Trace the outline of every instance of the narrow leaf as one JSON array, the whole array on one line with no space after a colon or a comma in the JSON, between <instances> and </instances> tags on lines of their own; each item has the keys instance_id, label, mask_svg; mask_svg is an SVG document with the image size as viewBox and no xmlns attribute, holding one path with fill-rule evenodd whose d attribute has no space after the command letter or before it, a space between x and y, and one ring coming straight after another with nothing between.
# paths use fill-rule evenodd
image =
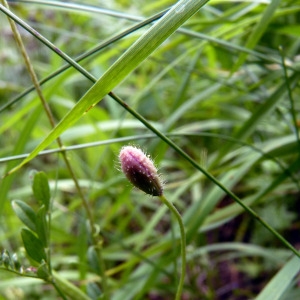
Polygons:
<instances>
[{"instance_id":1,"label":"narrow leaf","mask_svg":"<svg viewBox=\"0 0 300 300\"><path fill-rule=\"evenodd\" d=\"M63 132L78 120L94 106L115 87L119 84L137 67L151 54L172 34L205 4L209 0L182 0L177 3L158 21L135 42L102 76L92 87L79 101L73 108L37 147L32 151L30 155L17 166L8 173L13 173L35 157L40 151L44 149L58 137Z\"/></svg>"},{"instance_id":2,"label":"narrow leaf","mask_svg":"<svg viewBox=\"0 0 300 300\"><path fill-rule=\"evenodd\" d=\"M300 262L299 257L293 256L283 267L272 279L265 287L262 291L256 298L256 300L279 300L284 294L284 293L288 287L291 283L294 277L298 274L299 274L300 268Z\"/></svg>"},{"instance_id":3,"label":"narrow leaf","mask_svg":"<svg viewBox=\"0 0 300 300\"><path fill-rule=\"evenodd\" d=\"M35 198L38 200L41 205L45 205L47 211L49 210L50 196L50 190L47 177L45 173L43 172L39 172L35 174L32 187Z\"/></svg>"},{"instance_id":4,"label":"narrow leaf","mask_svg":"<svg viewBox=\"0 0 300 300\"><path fill-rule=\"evenodd\" d=\"M92 299L101 299L102 292L99 287L95 282L89 282L87 285L87 292L88 296Z\"/></svg>"},{"instance_id":5,"label":"narrow leaf","mask_svg":"<svg viewBox=\"0 0 300 300\"><path fill-rule=\"evenodd\" d=\"M245 47L249 49L253 49L256 45L259 40L264 33L270 22L276 10L281 2L281 0L272 0L270 4L267 4L267 7L264 12L261 19L260 20L256 25L254 28L247 41ZM241 53L241 54L238 59L238 60L233 68L232 73L233 73L243 64L246 59L248 55L248 53Z\"/></svg>"},{"instance_id":6,"label":"narrow leaf","mask_svg":"<svg viewBox=\"0 0 300 300\"><path fill-rule=\"evenodd\" d=\"M100 264L98 258L95 248L92 246L90 247L89 247L87 255L89 264L92 270L96 272L94 273L101 274Z\"/></svg>"},{"instance_id":7,"label":"narrow leaf","mask_svg":"<svg viewBox=\"0 0 300 300\"><path fill-rule=\"evenodd\" d=\"M15 200L13 201L12 202L12 207L14 211L20 220L30 229L35 232L36 230L36 215L33 209L28 205L24 202L20 200Z\"/></svg>"},{"instance_id":8,"label":"narrow leaf","mask_svg":"<svg viewBox=\"0 0 300 300\"><path fill-rule=\"evenodd\" d=\"M23 228L21 232L21 235L25 249L29 257L33 259L35 261L39 263L41 263L44 259L46 262L46 254L41 241L29 230L25 228Z\"/></svg>"},{"instance_id":9,"label":"narrow leaf","mask_svg":"<svg viewBox=\"0 0 300 300\"><path fill-rule=\"evenodd\" d=\"M38 210L38 211L36 215L36 231L40 240L45 248L49 247L48 246L48 229L46 217L46 209L44 205Z\"/></svg>"}]
</instances>

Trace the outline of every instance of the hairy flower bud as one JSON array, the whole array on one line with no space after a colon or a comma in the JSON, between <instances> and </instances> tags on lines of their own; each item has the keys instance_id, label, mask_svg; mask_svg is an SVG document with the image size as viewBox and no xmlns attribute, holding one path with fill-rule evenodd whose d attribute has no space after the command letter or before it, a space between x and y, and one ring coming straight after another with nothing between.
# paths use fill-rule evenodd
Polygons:
<instances>
[{"instance_id":1,"label":"hairy flower bud","mask_svg":"<svg viewBox=\"0 0 300 300\"><path fill-rule=\"evenodd\" d=\"M129 181L136 187L148 194L155 196L161 196L163 193L163 185L152 160L140 149L132 146L124 146L120 152L119 157L121 164L122 170L126 176Z\"/></svg>"}]
</instances>

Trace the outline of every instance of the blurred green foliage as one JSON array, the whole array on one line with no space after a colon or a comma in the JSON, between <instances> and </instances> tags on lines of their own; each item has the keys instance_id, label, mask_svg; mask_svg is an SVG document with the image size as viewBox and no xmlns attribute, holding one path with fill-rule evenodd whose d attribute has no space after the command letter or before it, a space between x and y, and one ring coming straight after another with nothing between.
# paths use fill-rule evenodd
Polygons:
<instances>
[{"instance_id":1,"label":"blurred green foliage","mask_svg":"<svg viewBox=\"0 0 300 300\"><path fill-rule=\"evenodd\" d=\"M299 1L223 1L211 0L115 88L114 92L158 129L169 136L177 145L253 209L295 247L299 248L300 201L299 192L299 129L300 125L299 52ZM111 98L107 96L61 135L68 159L92 213L105 267L110 299L173 299L176 289L180 257L176 244L179 234L173 219L161 202L132 188L118 170L118 151L124 143L139 145L154 158L166 183L166 195L176 206L183 216L188 236L187 255L188 270L184 290L185 299L252 299L265 289L262 295L272 297L271 288L283 285L276 299L295 299L299 297L297 270L297 262L288 262L291 252L215 185ZM1 179L0 186L1 219L0 234L1 265L0 274L0 299L58 299L58 292L51 283L33 278L37 275L48 280L48 269L42 261L37 270L33 260L45 259L43 250L48 243L39 245L40 253L26 256L26 240L48 240L42 233L49 224L49 248L52 267L65 289L71 284L92 299L98 299L103 292L102 267L93 244L89 218L73 179L60 154L53 153L38 156L12 175ZM10 1L10 10L73 59L140 22L170 7L176 1L114 1L43 2L39 1ZM0 12L0 170L2 176L22 161L14 156L29 153L49 134L51 127L35 91L24 93L32 84L5 14ZM42 83L42 91L50 107L56 124L72 109L93 83L73 67ZM81 61L81 65L97 79L151 26L147 25L115 41ZM66 62L20 26L19 30L34 69L40 80L59 70ZM46 189L32 191L32 170L42 171L48 176L49 187L45 201L36 198ZM39 211L42 222L39 230L31 224L43 203L46 211ZM48 149L58 149L57 143L52 143ZM50 207L51 223L46 214ZM69 150L73 145L83 147Z\"/></svg>"}]
</instances>

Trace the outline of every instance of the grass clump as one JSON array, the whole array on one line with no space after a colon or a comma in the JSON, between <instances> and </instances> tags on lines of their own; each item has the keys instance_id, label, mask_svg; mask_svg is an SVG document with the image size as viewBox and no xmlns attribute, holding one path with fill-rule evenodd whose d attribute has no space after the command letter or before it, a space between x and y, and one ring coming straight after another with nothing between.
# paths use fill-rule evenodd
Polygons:
<instances>
[{"instance_id":1,"label":"grass clump","mask_svg":"<svg viewBox=\"0 0 300 300\"><path fill-rule=\"evenodd\" d=\"M0 76L0 134L0 167L2 179L0 183L0 251L0 294L3 299L118 299L173 299L181 293L185 299L275 299L295 299L299 297L297 286L299 267L299 169L300 165L299 114L299 49L297 16L300 8L298 1L249 2L211 1L140 1L133 3L129 1L85 2L1 1ZM131 188L116 166L120 149L130 143L147 151L160 167L165 183L162 190L159 177L154 176L155 189L150 188L151 197ZM186 235L186 267L183 261L179 245L183 231ZM170 208L177 207L175 217L183 221L178 228L174 214L168 214L158 197ZM146 193L149 189L142 179L139 184Z\"/></svg>"}]
</instances>

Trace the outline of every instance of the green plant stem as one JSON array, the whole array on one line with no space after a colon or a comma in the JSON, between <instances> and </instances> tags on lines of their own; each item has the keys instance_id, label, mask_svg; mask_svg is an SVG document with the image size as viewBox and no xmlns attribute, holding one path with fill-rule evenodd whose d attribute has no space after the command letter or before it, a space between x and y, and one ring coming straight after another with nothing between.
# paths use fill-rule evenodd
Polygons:
<instances>
[{"instance_id":1,"label":"green plant stem","mask_svg":"<svg viewBox=\"0 0 300 300\"><path fill-rule=\"evenodd\" d=\"M58 285L56 280L51 280L50 282L53 286L57 292L62 298L63 300L67 300L67 298L59 285ZM71 285L74 287L74 285L70 284Z\"/></svg>"},{"instance_id":2,"label":"green plant stem","mask_svg":"<svg viewBox=\"0 0 300 300\"><path fill-rule=\"evenodd\" d=\"M35 275L28 274L24 272L23 273L15 270L4 267L1 266L0 269L2 271L4 271L15 274L16 275L27 278L41 279L39 278Z\"/></svg>"},{"instance_id":3,"label":"green plant stem","mask_svg":"<svg viewBox=\"0 0 300 300\"><path fill-rule=\"evenodd\" d=\"M163 195L159 196L160 200L166 205L175 216L178 222L180 230L181 240L181 261L182 259L181 266L181 273L176 294L176 300L180 300L183 288L186 270L186 238L185 231L182 219L180 214L174 205Z\"/></svg>"},{"instance_id":4,"label":"green plant stem","mask_svg":"<svg viewBox=\"0 0 300 300\"><path fill-rule=\"evenodd\" d=\"M61 153L66 166L74 182L76 189L86 211L88 219L89 219L92 232L92 240L97 250L97 254L100 262L101 262L101 273L103 289L104 299L105 299L108 292L108 287L105 272L105 265L101 254L101 250L98 246L99 242L99 239L96 233L95 225L93 215L89 206L88 202L83 193L80 186L74 171L66 154L64 150ZM50 108L44 96L40 87L38 79L30 61L30 60L23 42L15 23L11 18L8 18L13 33L16 41L23 57L26 67L29 73L34 86L41 101L43 107L45 111L52 128L56 125ZM47 258L50 274L52 274L50 248L47 252ZM60 149L63 149L64 147L60 137L56 139ZM2 4L8 9L10 8L5 0L1 0ZM51 215L48 213L49 219L51 219Z\"/></svg>"}]
</instances>

